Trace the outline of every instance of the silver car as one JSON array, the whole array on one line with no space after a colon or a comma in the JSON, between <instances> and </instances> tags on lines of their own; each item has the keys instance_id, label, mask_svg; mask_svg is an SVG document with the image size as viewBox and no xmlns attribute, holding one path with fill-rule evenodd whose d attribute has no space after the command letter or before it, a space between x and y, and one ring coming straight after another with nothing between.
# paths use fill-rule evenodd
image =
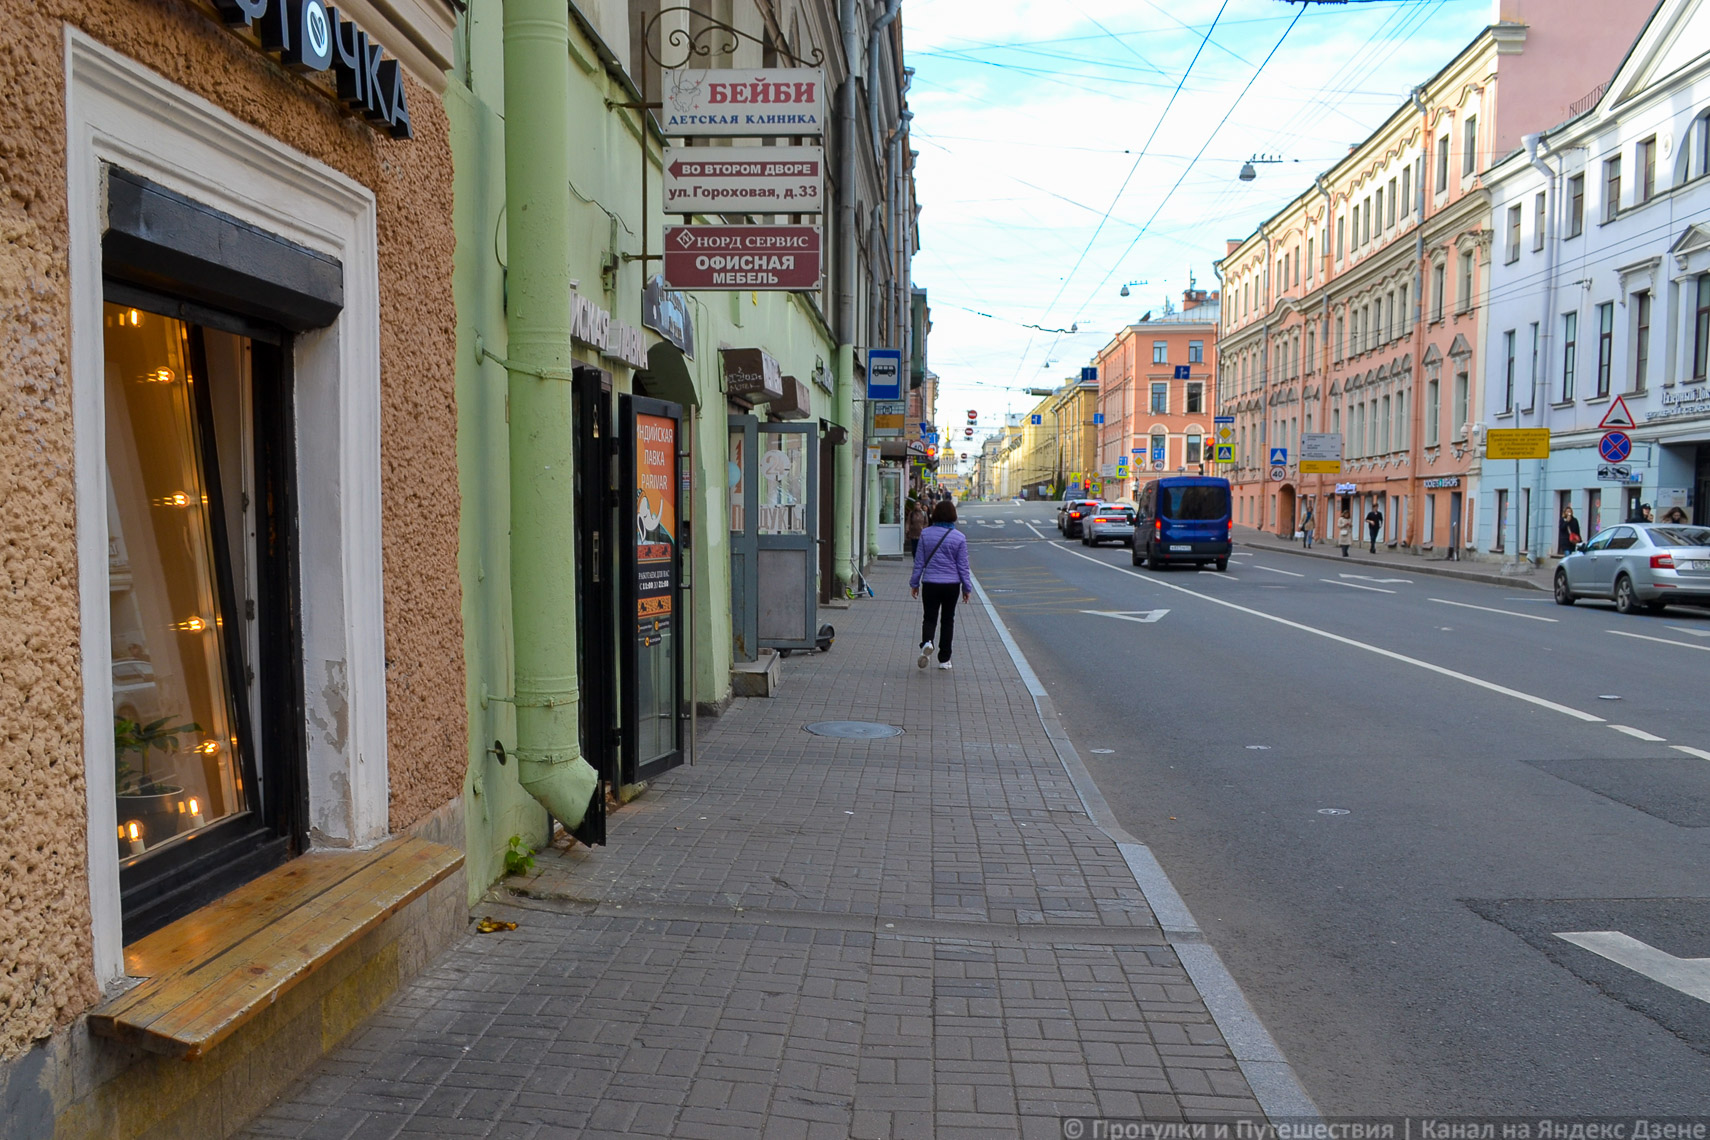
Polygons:
<instances>
[{"instance_id":1,"label":"silver car","mask_svg":"<svg viewBox=\"0 0 1710 1140\"><path fill-rule=\"evenodd\" d=\"M1564 557L1554 577L1554 598L1559 605L1571 605L1579 598L1613 599L1618 611L1625 614L1643 610L1654 613L1671 604L1710 605L1710 527L1683 524L1625 523L1608 527Z\"/></svg>"},{"instance_id":2,"label":"silver car","mask_svg":"<svg viewBox=\"0 0 1710 1140\"><path fill-rule=\"evenodd\" d=\"M1136 508L1134 504L1123 502L1097 503L1082 521L1082 545L1096 546L1105 541L1118 541L1129 545L1134 535Z\"/></svg>"}]
</instances>

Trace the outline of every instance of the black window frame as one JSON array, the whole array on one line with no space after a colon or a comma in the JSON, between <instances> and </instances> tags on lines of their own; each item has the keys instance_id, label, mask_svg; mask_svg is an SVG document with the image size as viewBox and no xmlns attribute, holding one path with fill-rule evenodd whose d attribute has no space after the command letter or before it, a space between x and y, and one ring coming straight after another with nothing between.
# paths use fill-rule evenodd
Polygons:
<instances>
[{"instance_id":1,"label":"black window frame","mask_svg":"<svg viewBox=\"0 0 1710 1140\"><path fill-rule=\"evenodd\" d=\"M226 622L222 648L233 683L234 714L244 744L245 787L252 792L250 807L120 871L122 938L127 944L206 904L309 849L307 703L305 698L293 335L332 324L343 308L343 267L337 259L297 245L116 166L108 166L107 228L102 237L104 300L186 322L191 328L191 375L207 376L204 328L246 336L251 342L251 410L256 548L256 642L246 659L237 620ZM239 588L230 559L215 455L207 383L193 384L202 439L221 610L238 617ZM254 685L262 712L260 723L251 723L249 693Z\"/></svg>"},{"instance_id":2,"label":"black window frame","mask_svg":"<svg viewBox=\"0 0 1710 1140\"><path fill-rule=\"evenodd\" d=\"M1622 184L1622 157L1618 155L1604 161L1604 204L1603 219L1606 223L1614 221L1619 215Z\"/></svg>"},{"instance_id":3,"label":"black window frame","mask_svg":"<svg viewBox=\"0 0 1710 1140\"><path fill-rule=\"evenodd\" d=\"M1652 313L1652 295L1648 289L1635 294L1634 317L1635 325L1633 382L1631 392L1642 393L1648 390L1648 363L1650 351L1650 333Z\"/></svg>"},{"instance_id":4,"label":"black window frame","mask_svg":"<svg viewBox=\"0 0 1710 1140\"><path fill-rule=\"evenodd\" d=\"M1598 355L1596 381L1596 397L1600 398L1609 396L1612 383L1614 305L1612 301L1598 304Z\"/></svg>"},{"instance_id":5,"label":"black window frame","mask_svg":"<svg viewBox=\"0 0 1710 1140\"><path fill-rule=\"evenodd\" d=\"M1584 196L1585 182L1584 173L1571 176L1568 181L1569 193L1569 226L1565 238L1572 238L1582 235L1584 228Z\"/></svg>"}]
</instances>

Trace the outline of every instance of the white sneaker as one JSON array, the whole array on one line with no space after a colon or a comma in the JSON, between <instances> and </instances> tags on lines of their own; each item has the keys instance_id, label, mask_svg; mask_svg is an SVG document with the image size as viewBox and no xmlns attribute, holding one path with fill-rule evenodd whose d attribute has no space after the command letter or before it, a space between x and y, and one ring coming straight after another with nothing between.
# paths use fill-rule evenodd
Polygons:
<instances>
[{"instance_id":1,"label":"white sneaker","mask_svg":"<svg viewBox=\"0 0 1710 1140\"><path fill-rule=\"evenodd\" d=\"M934 647L932 642L928 641L921 646L917 660L917 668L924 669L929 661L930 654Z\"/></svg>"},{"instance_id":2,"label":"white sneaker","mask_svg":"<svg viewBox=\"0 0 1710 1140\"><path fill-rule=\"evenodd\" d=\"M947 671L952 668L952 663L949 661L943 661L938 664L938 669Z\"/></svg>"}]
</instances>

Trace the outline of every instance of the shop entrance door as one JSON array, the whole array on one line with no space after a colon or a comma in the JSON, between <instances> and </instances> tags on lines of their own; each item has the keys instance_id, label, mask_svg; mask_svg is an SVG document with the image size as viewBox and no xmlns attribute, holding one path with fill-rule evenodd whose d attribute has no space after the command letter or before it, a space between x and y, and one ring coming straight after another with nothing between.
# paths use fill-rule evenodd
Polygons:
<instances>
[{"instance_id":1,"label":"shop entrance door","mask_svg":"<svg viewBox=\"0 0 1710 1140\"><path fill-rule=\"evenodd\" d=\"M749 460L756 465L750 472L757 501L756 513L757 623L759 646L782 649L809 649L815 646L817 607L818 466L817 423L758 423L757 445Z\"/></svg>"},{"instance_id":2,"label":"shop entrance door","mask_svg":"<svg viewBox=\"0 0 1710 1140\"><path fill-rule=\"evenodd\" d=\"M623 396L621 404L621 448L619 459L619 517L628 520L619 540L620 609L616 623L622 659L621 741L623 783L634 783L662 774L684 762L684 621L682 606L680 478L683 409L678 405L637 396Z\"/></svg>"},{"instance_id":3,"label":"shop entrance door","mask_svg":"<svg viewBox=\"0 0 1710 1140\"><path fill-rule=\"evenodd\" d=\"M903 549L904 526L903 487L903 468L899 464L885 463L879 469L879 516L876 531L877 548L879 556L901 556Z\"/></svg>"},{"instance_id":4,"label":"shop entrance door","mask_svg":"<svg viewBox=\"0 0 1710 1140\"><path fill-rule=\"evenodd\" d=\"M611 485L612 407L609 375L593 367L577 366L574 371L573 422L576 443L575 510L578 572L576 576L580 744L584 758L599 772L600 782L580 828L573 834L589 845L605 843L605 809L607 788L614 788L620 775L617 766L617 679L608 664L615 650L613 623L615 611L615 493Z\"/></svg>"}]
</instances>

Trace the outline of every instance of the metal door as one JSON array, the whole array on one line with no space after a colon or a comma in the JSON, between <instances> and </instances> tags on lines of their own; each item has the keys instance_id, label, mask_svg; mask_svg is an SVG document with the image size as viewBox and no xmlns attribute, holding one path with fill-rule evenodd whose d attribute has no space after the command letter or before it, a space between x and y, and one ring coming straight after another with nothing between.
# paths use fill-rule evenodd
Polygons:
<instances>
[{"instance_id":1,"label":"metal door","mask_svg":"<svg viewBox=\"0 0 1710 1140\"><path fill-rule=\"evenodd\" d=\"M756 520L758 504L754 467L758 434L758 420L753 415L728 415L727 465L729 488L729 534L731 545L731 611L734 661L751 662L757 659L759 645L758 622L758 537Z\"/></svg>"},{"instance_id":2,"label":"metal door","mask_svg":"<svg viewBox=\"0 0 1710 1140\"><path fill-rule=\"evenodd\" d=\"M619 541L623 605L617 623L623 681L621 746L623 782L632 783L654 777L684 762L684 615L681 603L681 480L682 408L678 405L637 396L623 396L620 414L623 429L619 462L620 516L628 519L627 534Z\"/></svg>"},{"instance_id":3,"label":"metal door","mask_svg":"<svg viewBox=\"0 0 1710 1140\"><path fill-rule=\"evenodd\" d=\"M758 423L757 446L749 451L745 480L750 482L757 506L751 520L756 533L756 619L759 646L772 648L809 649L815 646L817 607L818 467L817 423Z\"/></svg>"},{"instance_id":4,"label":"metal door","mask_svg":"<svg viewBox=\"0 0 1710 1140\"><path fill-rule=\"evenodd\" d=\"M1449 526L1450 532L1449 545L1450 549L1458 558L1458 552L1461 545L1461 535L1463 504L1463 492L1453 491L1450 494L1450 519Z\"/></svg>"},{"instance_id":5,"label":"metal door","mask_svg":"<svg viewBox=\"0 0 1710 1140\"><path fill-rule=\"evenodd\" d=\"M578 365L574 372L573 428L576 441L577 607L580 741L584 758L597 770L601 779L576 837L589 845L606 843L606 793L619 779L616 744L618 722L616 678L609 666L614 650L613 618L615 607L615 491L611 478L612 439L609 377L598 369Z\"/></svg>"}]
</instances>

